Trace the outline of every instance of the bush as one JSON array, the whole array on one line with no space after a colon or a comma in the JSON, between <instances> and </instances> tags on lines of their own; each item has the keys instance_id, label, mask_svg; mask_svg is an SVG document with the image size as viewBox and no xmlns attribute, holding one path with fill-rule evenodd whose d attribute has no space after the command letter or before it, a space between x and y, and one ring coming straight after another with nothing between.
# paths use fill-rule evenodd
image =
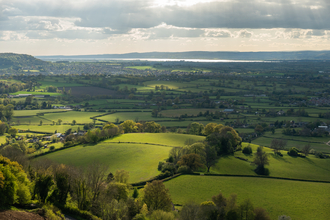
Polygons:
<instances>
[{"instance_id":1,"label":"bush","mask_svg":"<svg viewBox=\"0 0 330 220\"><path fill-rule=\"evenodd\" d=\"M299 154L298 150L294 147L292 147L288 152L287 154L291 156L299 156Z\"/></svg>"},{"instance_id":2,"label":"bush","mask_svg":"<svg viewBox=\"0 0 330 220\"><path fill-rule=\"evenodd\" d=\"M252 154L252 148L249 146L245 147L244 147L242 152L245 154L249 154L248 155Z\"/></svg>"},{"instance_id":3,"label":"bush","mask_svg":"<svg viewBox=\"0 0 330 220\"><path fill-rule=\"evenodd\" d=\"M168 171L173 175L175 173L176 169L174 164L172 163L166 163L164 164L163 164L162 168L162 172L164 172Z\"/></svg>"},{"instance_id":4,"label":"bush","mask_svg":"<svg viewBox=\"0 0 330 220\"><path fill-rule=\"evenodd\" d=\"M55 146L50 146L49 150L51 151L55 150Z\"/></svg>"},{"instance_id":5,"label":"bush","mask_svg":"<svg viewBox=\"0 0 330 220\"><path fill-rule=\"evenodd\" d=\"M157 179L161 180L166 178L172 176L172 173L170 171L166 171L164 172L163 172L157 176Z\"/></svg>"},{"instance_id":6,"label":"bush","mask_svg":"<svg viewBox=\"0 0 330 220\"><path fill-rule=\"evenodd\" d=\"M182 167L181 165L178 169L178 173L184 173L182 174L187 173L191 173L191 170L188 166L184 165Z\"/></svg>"},{"instance_id":7,"label":"bush","mask_svg":"<svg viewBox=\"0 0 330 220\"><path fill-rule=\"evenodd\" d=\"M325 156L322 152L316 152L315 155L317 158L321 158L322 159L326 158L326 154Z\"/></svg>"},{"instance_id":8,"label":"bush","mask_svg":"<svg viewBox=\"0 0 330 220\"><path fill-rule=\"evenodd\" d=\"M161 161L160 161L158 165L158 171L161 171L162 169L162 167L165 163Z\"/></svg>"},{"instance_id":9,"label":"bush","mask_svg":"<svg viewBox=\"0 0 330 220\"><path fill-rule=\"evenodd\" d=\"M283 154L280 152L275 152L275 155L279 155L279 156L283 157Z\"/></svg>"}]
</instances>

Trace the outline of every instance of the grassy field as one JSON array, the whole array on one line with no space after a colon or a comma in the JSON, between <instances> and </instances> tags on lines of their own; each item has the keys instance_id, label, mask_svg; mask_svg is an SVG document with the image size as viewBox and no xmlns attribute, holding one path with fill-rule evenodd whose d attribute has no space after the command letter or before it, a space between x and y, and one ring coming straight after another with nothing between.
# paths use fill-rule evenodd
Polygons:
<instances>
[{"instance_id":1,"label":"grassy field","mask_svg":"<svg viewBox=\"0 0 330 220\"><path fill-rule=\"evenodd\" d=\"M79 126L82 131L84 126L80 125L81 126L77 125L72 126L70 125L41 125L43 126L35 125L17 125L14 127L20 130L23 130L27 131L27 130L40 132L44 132L53 133L56 131L62 133L66 131L71 128L73 132L74 131L77 131Z\"/></svg>"},{"instance_id":2,"label":"grassy field","mask_svg":"<svg viewBox=\"0 0 330 220\"><path fill-rule=\"evenodd\" d=\"M275 177L279 177L299 179L314 180L319 180L330 181L330 159L321 159L317 158L313 155L309 155L307 158L293 157L287 155L286 151L282 151L283 157L277 156L274 155L271 149L267 148L263 148L268 154L269 162L269 166L265 166L269 169L270 174L268 175ZM246 155L241 152L235 152L235 156L230 156L222 157L215 166L210 169L211 173L223 174L244 175L256 175L254 171L255 166L250 163L253 161L253 155ZM250 144L255 154L257 145ZM248 159L248 161L244 161L234 157L239 157ZM243 146L247 145L245 142Z\"/></svg>"},{"instance_id":3,"label":"grassy field","mask_svg":"<svg viewBox=\"0 0 330 220\"><path fill-rule=\"evenodd\" d=\"M201 141L205 139L205 137L193 135L184 134L168 133L130 133L128 134L124 134L106 141L104 142L134 142L149 143L166 145L171 146L184 146L184 142L188 139L192 139L197 141Z\"/></svg>"},{"instance_id":4,"label":"grassy field","mask_svg":"<svg viewBox=\"0 0 330 220\"><path fill-rule=\"evenodd\" d=\"M34 116L38 114L36 113L44 113L44 114L48 113L59 112L64 112L69 110L65 109L40 109L38 110L14 110L14 115L15 117L28 116Z\"/></svg>"},{"instance_id":5,"label":"grassy field","mask_svg":"<svg viewBox=\"0 0 330 220\"><path fill-rule=\"evenodd\" d=\"M130 172L130 178L129 182L136 182L149 179L159 174L157 167L159 161L166 159L171 148L169 147L151 145L141 144L129 144L121 143L121 144L105 142L101 142L101 143L94 145L79 146L56 152L38 158L47 158L60 163L77 166L81 166L85 168L93 162L99 162L109 167L108 171L114 173L116 170L123 169Z\"/></svg>"},{"instance_id":6,"label":"grassy field","mask_svg":"<svg viewBox=\"0 0 330 220\"><path fill-rule=\"evenodd\" d=\"M171 118L155 118L151 116L151 112L118 112L116 113L107 115L100 117L96 118L99 119L100 119L111 122L115 122L116 118L119 118L120 121L131 120L139 119L137 120L140 121L149 121L168 120L175 120Z\"/></svg>"},{"instance_id":7,"label":"grassy field","mask_svg":"<svg viewBox=\"0 0 330 220\"><path fill-rule=\"evenodd\" d=\"M327 220L330 215L330 198L329 194L330 190L330 184L326 183L319 183L269 179L246 177L228 177L192 176L184 175L164 183L170 192L174 204L182 204L192 200L200 203L204 201L211 200L212 196L222 192L225 197L229 197L233 193L237 194L237 200L238 204L245 199L250 198L255 207L263 207L268 211L272 219L276 219L281 215L289 215L291 219L308 220L312 219Z\"/></svg>"}]
</instances>

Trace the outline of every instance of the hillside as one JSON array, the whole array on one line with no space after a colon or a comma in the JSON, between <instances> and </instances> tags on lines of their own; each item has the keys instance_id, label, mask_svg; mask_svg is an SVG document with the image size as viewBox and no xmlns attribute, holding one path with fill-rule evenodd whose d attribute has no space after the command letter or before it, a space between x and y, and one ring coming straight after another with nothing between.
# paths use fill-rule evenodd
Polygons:
<instances>
[{"instance_id":1,"label":"hillside","mask_svg":"<svg viewBox=\"0 0 330 220\"><path fill-rule=\"evenodd\" d=\"M38 58L45 60L62 60L79 59L83 60L90 59L146 59L148 58L151 59L214 59L237 60L330 60L330 51L301 51L287 52L283 51L279 52L227 52L223 51L219 52L199 51L191 51L187 52L159 52L137 53L115 54L86 55L64 56L38 56Z\"/></svg>"},{"instance_id":2,"label":"hillside","mask_svg":"<svg viewBox=\"0 0 330 220\"><path fill-rule=\"evenodd\" d=\"M9 68L18 69L22 67L31 67L47 65L48 63L39 59L36 58L30 55L23 54L7 53L0 53L0 69Z\"/></svg>"}]
</instances>

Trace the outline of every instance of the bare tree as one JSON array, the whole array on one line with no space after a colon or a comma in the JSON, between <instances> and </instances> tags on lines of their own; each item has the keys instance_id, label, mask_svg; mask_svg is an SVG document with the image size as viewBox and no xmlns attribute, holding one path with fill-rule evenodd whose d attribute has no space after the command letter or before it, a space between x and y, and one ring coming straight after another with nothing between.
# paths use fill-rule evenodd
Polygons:
<instances>
[{"instance_id":1,"label":"bare tree","mask_svg":"<svg viewBox=\"0 0 330 220\"><path fill-rule=\"evenodd\" d=\"M308 156L311 149L311 146L309 142L308 144L303 147L301 151L302 151L302 153L306 156Z\"/></svg>"},{"instance_id":2,"label":"bare tree","mask_svg":"<svg viewBox=\"0 0 330 220\"><path fill-rule=\"evenodd\" d=\"M271 142L271 143L270 147L275 150L274 151L275 154L279 152L279 151L284 149L287 144L287 141L286 140L278 139L273 139Z\"/></svg>"}]
</instances>

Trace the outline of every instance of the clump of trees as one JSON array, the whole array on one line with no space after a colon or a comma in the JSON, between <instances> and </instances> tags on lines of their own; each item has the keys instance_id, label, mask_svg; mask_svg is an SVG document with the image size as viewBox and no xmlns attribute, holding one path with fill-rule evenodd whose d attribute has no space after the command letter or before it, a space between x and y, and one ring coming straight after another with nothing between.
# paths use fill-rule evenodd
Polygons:
<instances>
[{"instance_id":1,"label":"clump of trees","mask_svg":"<svg viewBox=\"0 0 330 220\"><path fill-rule=\"evenodd\" d=\"M234 194L227 198L222 195L222 192L217 195L213 196L211 201L206 201L199 204L193 202L189 202L184 205L180 213L180 220L191 220L204 219L202 220L217 219L250 220L269 220L271 219L269 215L266 210L260 207L255 208L253 204L250 199L245 199L242 203L238 205L236 201L238 195Z\"/></svg>"}]
</instances>

